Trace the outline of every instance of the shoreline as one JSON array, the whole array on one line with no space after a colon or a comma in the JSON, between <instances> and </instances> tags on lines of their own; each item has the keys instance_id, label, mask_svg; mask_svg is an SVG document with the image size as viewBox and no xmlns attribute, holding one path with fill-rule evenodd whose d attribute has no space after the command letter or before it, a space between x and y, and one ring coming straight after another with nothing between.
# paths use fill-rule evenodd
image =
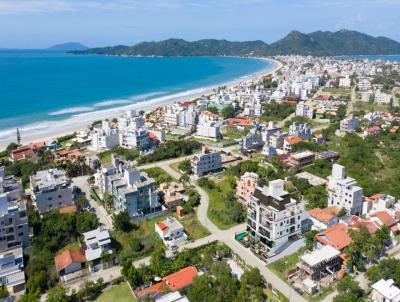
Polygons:
<instances>
[{"instance_id":1,"label":"shoreline","mask_svg":"<svg viewBox=\"0 0 400 302\"><path fill-rule=\"evenodd\" d=\"M234 79L230 81L190 90L170 95L163 96L145 100L137 103L118 107L90 112L76 114L64 120L56 121L46 121L32 124L20 127L21 135L21 144L27 144L34 141L44 141L48 142L55 138L73 133L87 128L93 121L98 120L117 118L128 109L143 110L147 113L161 107L181 101L189 101L204 96L212 95L217 87L224 86L231 87L241 83L260 78L274 73L282 67L282 63L274 59L266 58L253 58L256 59L272 62L273 66L239 78ZM10 129L5 129L2 131L10 133L6 138L0 139L0 148L5 149L9 143L16 140L10 137L17 131L14 128ZM24 134L24 130L29 133Z\"/></svg>"}]
</instances>

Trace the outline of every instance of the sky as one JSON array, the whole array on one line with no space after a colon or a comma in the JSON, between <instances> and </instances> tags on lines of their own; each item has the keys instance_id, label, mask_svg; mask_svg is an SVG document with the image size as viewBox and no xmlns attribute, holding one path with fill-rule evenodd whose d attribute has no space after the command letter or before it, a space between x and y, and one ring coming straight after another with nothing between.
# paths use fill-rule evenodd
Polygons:
<instances>
[{"instance_id":1,"label":"sky","mask_svg":"<svg viewBox=\"0 0 400 302\"><path fill-rule=\"evenodd\" d=\"M306 33L318 30L335 31L342 29L356 30L375 36L384 36L400 41L400 0L228 0L0 0L0 48L44 48L52 45L71 41L80 42L90 47L115 45L119 44L130 45L144 41L156 41L171 38L181 38L191 41L206 38L226 39L235 41L260 40L270 43L283 37L293 29Z\"/></svg>"}]
</instances>

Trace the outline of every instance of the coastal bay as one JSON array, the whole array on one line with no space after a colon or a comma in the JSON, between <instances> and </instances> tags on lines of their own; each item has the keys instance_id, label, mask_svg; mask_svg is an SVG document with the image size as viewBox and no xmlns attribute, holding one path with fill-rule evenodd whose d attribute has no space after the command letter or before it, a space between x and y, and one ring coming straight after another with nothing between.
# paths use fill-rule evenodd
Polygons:
<instances>
[{"instance_id":1,"label":"coastal bay","mask_svg":"<svg viewBox=\"0 0 400 302\"><path fill-rule=\"evenodd\" d=\"M23 143L38 139L46 139L79 130L95 120L115 117L121 114L124 110L133 109L148 111L160 106L182 100L189 100L211 92L217 86L245 80L273 70L278 64L270 60L229 57L171 58L141 58L94 56L77 56L60 53L20 52L12 53L0 51L0 64L7 67L0 74L2 86L0 101L3 109L0 115L0 144L4 146L15 139L16 127L20 128ZM28 56L29 66L33 65L39 71L39 75L28 75L29 71L24 70L18 81L27 86L27 90L12 90L13 84L6 69L17 69L19 59L26 62ZM64 78L48 79L45 84L41 77L49 68L51 72L67 73ZM54 64L65 67L69 64L76 65L70 70L52 70ZM96 64L105 65L107 74L103 74L101 69L87 70L96 66ZM68 82L75 74L81 81L76 80L75 87ZM133 77L138 84L131 84ZM47 87L47 91L42 91L42 86ZM58 99L49 95L58 95ZM17 102L21 106L14 106ZM11 64L9 59L12 55Z\"/></svg>"}]
</instances>

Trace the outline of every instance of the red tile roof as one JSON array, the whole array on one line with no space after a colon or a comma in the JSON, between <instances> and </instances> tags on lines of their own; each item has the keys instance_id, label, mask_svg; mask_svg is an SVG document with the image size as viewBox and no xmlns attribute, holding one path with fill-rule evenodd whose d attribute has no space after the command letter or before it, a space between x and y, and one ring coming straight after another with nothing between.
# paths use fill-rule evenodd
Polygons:
<instances>
[{"instance_id":1,"label":"red tile roof","mask_svg":"<svg viewBox=\"0 0 400 302\"><path fill-rule=\"evenodd\" d=\"M292 136L294 137L284 137L284 139L287 143L291 145L296 144L301 142L302 140L301 138L297 136Z\"/></svg>"},{"instance_id":2,"label":"red tile roof","mask_svg":"<svg viewBox=\"0 0 400 302\"><path fill-rule=\"evenodd\" d=\"M160 294L168 290L168 287L165 281L161 281L161 282L154 284L150 286L137 291L137 295L139 298L143 298L147 296L151 296Z\"/></svg>"},{"instance_id":3,"label":"red tile roof","mask_svg":"<svg viewBox=\"0 0 400 302\"><path fill-rule=\"evenodd\" d=\"M376 217L380 219L382 223L389 227L390 227L396 224L396 222L394 218L386 211L379 211L372 214L371 217Z\"/></svg>"},{"instance_id":4,"label":"red tile roof","mask_svg":"<svg viewBox=\"0 0 400 302\"><path fill-rule=\"evenodd\" d=\"M355 223L350 227L354 228L358 228L365 227L368 231L369 234L372 235L376 233L379 228L379 226L376 222L368 220L363 220L365 221L359 221Z\"/></svg>"},{"instance_id":5,"label":"red tile roof","mask_svg":"<svg viewBox=\"0 0 400 302\"><path fill-rule=\"evenodd\" d=\"M347 232L348 228L345 224L341 223L340 223L330 227L316 235L316 240L325 245L330 245L335 248L339 250L341 250L350 244L352 241L350 237Z\"/></svg>"},{"instance_id":6,"label":"red tile roof","mask_svg":"<svg viewBox=\"0 0 400 302\"><path fill-rule=\"evenodd\" d=\"M31 158L36 156L36 154L31 148L24 146L26 147L21 147L12 151L11 155L12 159L17 160L23 159L26 158Z\"/></svg>"},{"instance_id":7,"label":"red tile roof","mask_svg":"<svg viewBox=\"0 0 400 302\"><path fill-rule=\"evenodd\" d=\"M198 274L197 268L193 266L189 266L179 271L165 277L163 279L166 283L171 291L175 291L180 290L186 287L191 285L193 282L194 276L195 278Z\"/></svg>"},{"instance_id":8,"label":"red tile roof","mask_svg":"<svg viewBox=\"0 0 400 302\"><path fill-rule=\"evenodd\" d=\"M86 258L84 254L82 253L80 249L76 248L71 248L56 256L55 259L55 263L57 272L59 272L67 267L72 264L77 262L82 263L86 262Z\"/></svg>"},{"instance_id":9,"label":"red tile roof","mask_svg":"<svg viewBox=\"0 0 400 302\"><path fill-rule=\"evenodd\" d=\"M335 206L330 206L332 207L322 208L315 208L311 210L308 211L311 217L315 218L317 220L322 222L327 223L334 217L339 213L339 208Z\"/></svg>"},{"instance_id":10,"label":"red tile roof","mask_svg":"<svg viewBox=\"0 0 400 302\"><path fill-rule=\"evenodd\" d=\"M77 208L76 205L71 205L66 207L60 208L59 209L59 213L64 214L69 213L73 213L77 212Z\"/></svg>"},{"instance_id":11,"label":"red tile roof","mask_svg":"<svg viewBox=\"0 0 400 302\"><path fill-rule=\"evenodd\" d=\"M379 194L375 194L369 197L369 199L375 200L380 199L385 197L385 194L377 193Z\"/></svg>"},{"instance_id":12,"label":"red tile roof","mask_svg":"<svg viewBox=\"0 0 400 302\"><path fill-rule=\"evenodd\" d=\"M168 229L168 226L161 222L158 222L157 224L160 229L163 230Z\"/></svg>"}]
</instances>

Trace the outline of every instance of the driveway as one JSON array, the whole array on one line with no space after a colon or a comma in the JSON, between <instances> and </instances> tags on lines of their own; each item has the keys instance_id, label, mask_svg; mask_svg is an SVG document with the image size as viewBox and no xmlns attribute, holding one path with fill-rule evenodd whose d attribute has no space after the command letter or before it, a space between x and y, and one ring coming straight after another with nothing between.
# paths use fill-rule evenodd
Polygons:
<instances>
[{"instance_id":1,"label":"driveway","mask_svg":"<svg viewBox=\"0 0 400 302\"><path fill-rule=\"evenodd\" d=\"M87 181L89 177L87 176L82 176L80 177L72 178L72 184L80 189L85 195L91 207L91 208L95 209L95 213L99 219L100 223L104 225L107 229L111 230L113 227L112 220L110 216L102 205L99 205L96 201L91 198L90 190L90 186L88 182Z\"/></svg>"}]
</instances>

